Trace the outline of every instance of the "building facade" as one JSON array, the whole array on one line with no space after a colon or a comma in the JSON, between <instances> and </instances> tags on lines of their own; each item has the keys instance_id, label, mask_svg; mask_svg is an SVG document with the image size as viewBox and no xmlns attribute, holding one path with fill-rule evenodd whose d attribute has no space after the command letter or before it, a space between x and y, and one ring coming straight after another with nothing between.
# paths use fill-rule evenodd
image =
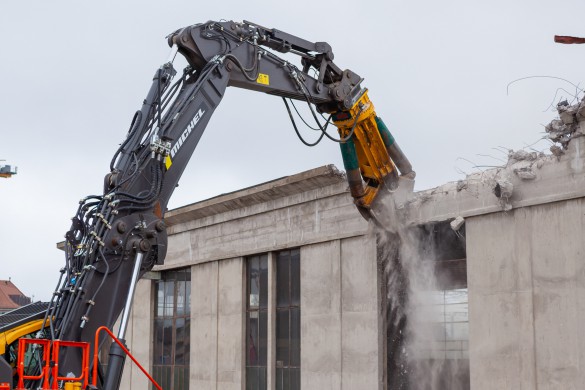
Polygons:
<instances>
[{"instance_id":1,"label":"building facade","mask_svg":"<svg viewBox=\"0 0 585 390\"><path fill-rule=\"evenodd\" d=\"M583 136L572 140L563 156L516 155L502 168L471 175L464 180L430 190L402 196L395 211L408 232L381 231L364 220L355 209L344 178L333 166L322 167L167 212L169 251L165 263L139 282L127 338L133 354L148 365L165 389L419 389L429 383L437 389L580 389L585 381L585 337L580 330L585 310L585 244L582 237L585 220L585 143ZM127 365L124 382L131 389L146 389L149 385L137 368ZM413 274L426 274L434 281L424 286ZM405 237L414 237L413 254L408 252Z\"/></svg>"}]
</instances>

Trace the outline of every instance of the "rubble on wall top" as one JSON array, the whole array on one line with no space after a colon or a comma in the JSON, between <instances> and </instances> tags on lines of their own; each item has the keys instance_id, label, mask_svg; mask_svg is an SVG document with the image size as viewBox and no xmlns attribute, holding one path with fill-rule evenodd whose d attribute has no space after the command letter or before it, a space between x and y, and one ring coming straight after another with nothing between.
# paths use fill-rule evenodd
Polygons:
<instances>
[{"instance_id":1,"label":"rubble on wall top","mask_svg":"<svg viewBox=\"0 0 585 390\"><path fill-rule=\"evenodd\" d=\"M404 212L418 214L417 220L423 220L431 215L444 216L467 209L467 215L473 215L480 212L507 211L530 204L536 204L541 201L549 201L580 196L585 191L580 183L585 179L585 140L576 140L585 135L585 98L572 105L562 100L557 106L558 117L545 126L546 136L553 144L550 148L551 154L529 150L508 150L507 159L502 165L466 175L465 179L445 184L431 189L409 194L404 202L397 202L397 207Z\"/></svg>"},{"instance_id":2,"label":"rubble on wall top","mask_svg":"<svg viewBox=\"0 0 585 390\"><path fill-rule=\"evenodd\" d=\"M555 143L550 149L553 154L558 157L563 154L571 140L576 137L584 135L582 123L585 123L585 97L580 101L574 105L570 105L567 100L557 103L557 111L560 117L553 120L545 127L548 139Z\"/></svg>"}]
</instances>

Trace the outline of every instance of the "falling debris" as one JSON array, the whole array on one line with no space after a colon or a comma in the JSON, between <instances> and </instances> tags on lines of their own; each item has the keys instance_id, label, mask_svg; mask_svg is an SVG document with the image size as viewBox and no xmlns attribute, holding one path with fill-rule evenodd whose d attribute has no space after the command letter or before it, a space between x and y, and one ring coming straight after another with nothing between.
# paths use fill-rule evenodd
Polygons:
<instances>
[{"instance_id":1,"label":"falling debris","mask_svg":"<svg viewBox=\"0 0 585 390\"><path fill-rule=\"evenodd\" d=\"M450 226L453 231L457 232L463 225L465 221L463 217L459 216L450 222Z\"/></svg>"}]
</instances>

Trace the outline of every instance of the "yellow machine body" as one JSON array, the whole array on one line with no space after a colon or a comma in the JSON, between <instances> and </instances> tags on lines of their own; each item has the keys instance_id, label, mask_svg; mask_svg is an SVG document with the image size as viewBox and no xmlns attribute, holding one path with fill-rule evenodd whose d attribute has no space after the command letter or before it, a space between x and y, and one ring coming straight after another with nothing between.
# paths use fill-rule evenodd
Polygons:
<instances>
[{"instance_id":1,"label":"yellow machine body","mask_svg":"<svg viewBox=\"0 0 585 390\"><path fill-rule=\"evenodd\" d=\"M381 187L385 186L391 189L395 186L398 175L396 167L389 155L388 149L376 121L377 116L373 104L369 98L366 90L346 115L347 119L334 120L334 124L338 127L341 138L346 140L346 145L342 145L342 152L351 192L356 204L362 213L366 213L374 201Z\"/></svg>"}]
</instances>

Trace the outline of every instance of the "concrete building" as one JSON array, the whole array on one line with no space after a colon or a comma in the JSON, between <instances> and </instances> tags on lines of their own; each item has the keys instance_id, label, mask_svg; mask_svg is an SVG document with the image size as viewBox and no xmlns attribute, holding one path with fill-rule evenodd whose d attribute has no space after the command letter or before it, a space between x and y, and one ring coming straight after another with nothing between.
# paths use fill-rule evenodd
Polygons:
<instances>
[{"instance_id":1,"label":"concrete building","mask_svg":"<svg viewBox=\"0 0 585 390\"><path fill-rule=\"evenodd\" d=\"M430 383L437 389L582 389L585 382L585 337L581 329L585 321L585 243L582 237L585 220L585 124L575 112L571 121L551 130L570 135L561 139L567 150L555 149L553 157L515 151L505 167L467 176L465 180L401 197L392 211L406 228L383 233L361 218L352 203L344 177L332 166L323 167L176 209L166 215L170 234L167 261L139 283L127 339L137 359L148 364L164 388L183 389L416 389ZM127 366L124 380L129 389L147 389L147 381L135 367ZM433 283L425 285L414 274L432 275Z\"/></svg>"}]
</instances>

